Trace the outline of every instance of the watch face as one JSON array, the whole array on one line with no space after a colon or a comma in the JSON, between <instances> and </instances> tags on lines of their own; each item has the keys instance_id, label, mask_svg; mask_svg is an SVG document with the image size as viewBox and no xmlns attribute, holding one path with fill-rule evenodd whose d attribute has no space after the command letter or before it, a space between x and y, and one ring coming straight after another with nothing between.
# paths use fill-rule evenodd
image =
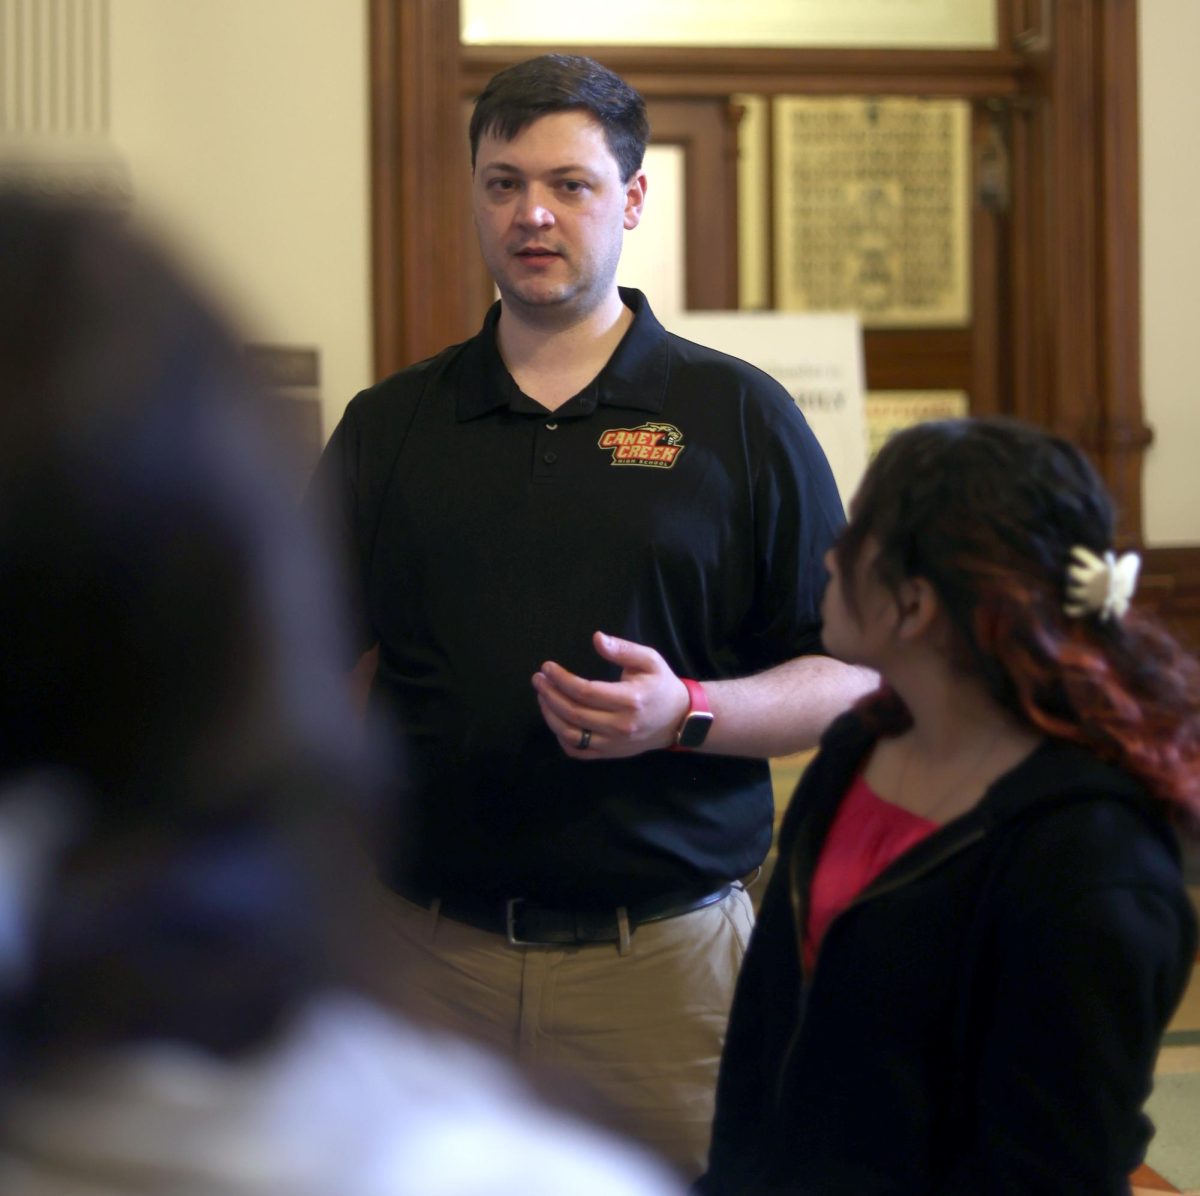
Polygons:
<instances>
[{"instance_id":1,"label":"watch face","mask_svg":"<svg viewBox=\"0 0 1200 1196\"><path fill-rule=\"evenodd\" d=\"M714 718L713 713L700 711L692 711L685 720L677 736L677 744L681 747L691 749L697 748L703 744Z\"/></svg>"}]
</instances>

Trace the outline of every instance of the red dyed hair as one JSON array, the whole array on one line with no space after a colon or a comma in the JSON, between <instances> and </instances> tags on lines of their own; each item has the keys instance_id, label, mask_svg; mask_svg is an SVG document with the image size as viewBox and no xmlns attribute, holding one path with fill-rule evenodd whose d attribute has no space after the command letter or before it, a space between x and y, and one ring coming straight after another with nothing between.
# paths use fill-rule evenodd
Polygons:
<instances>
[{"instance_id":1,"label":"red dyed hair","mask_svg":"<svg viewBox=\"0 0 1200 1196\"><path fill-rule=\"evenodd\" d=\"M1200 665L1154 620L1131 609L1122 620L1067 616L1063 608L1071 549L1081 545L1099 554L1111 548L1114 522L1111 499L1084 454L1064 440L1015 421L984 419L931 422L900 432L885 445L864 478L836 551L847 603L855 611L854 566L868 537L880 545L872 569L893 590L905 577L924 577L934 587L957 633L959 665L982 679L999 703L1046 735L1079 743L1142 780L1148 790L1200 826ZM896 728L908 718L891 697L879 695L866 701L878 725Z\"/></svg>"}]
</instances>

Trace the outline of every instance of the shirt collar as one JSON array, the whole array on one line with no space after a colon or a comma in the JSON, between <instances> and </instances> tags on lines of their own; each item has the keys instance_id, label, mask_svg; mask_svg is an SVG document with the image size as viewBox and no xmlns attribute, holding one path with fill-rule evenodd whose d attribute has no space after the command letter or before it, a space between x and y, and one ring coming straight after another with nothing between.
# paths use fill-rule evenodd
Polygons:
<instances>
[{"instance_id":1,"label":"shirt collar","mask_svg":"<svg viewBox=\"0 0 1200 1196\"><path fill-rule=\"evenodd\" d=\"M668 337L640 290L619 287L620 296L635 318L601 372L590 384L555 411L556 416L588 415L598 406L625 407L657 414L664 406L668 374ZM467 343L458 377L455 413L459 421L469 420L503 407L518 413L545 415L545 409L521 392L503 362L496 343L496 331L502 305L498 300L489 310L479 334Z\"/></svg>"}]
</instances>

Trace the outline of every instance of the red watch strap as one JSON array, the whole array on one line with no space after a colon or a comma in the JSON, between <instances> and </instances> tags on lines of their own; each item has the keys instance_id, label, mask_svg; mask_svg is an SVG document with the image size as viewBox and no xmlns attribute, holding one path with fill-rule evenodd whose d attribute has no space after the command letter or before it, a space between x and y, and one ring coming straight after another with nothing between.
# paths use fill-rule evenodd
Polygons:
<instances>
[{"instance_id":1,"label":"red watch strap","mask_svg":"<svg viewBox=\"0 0 1200 1196\"><path fill-rule=\"evenodd\" d=\"M687 688L689 695L689 707L684 717L684 723L693 712L711 713L711 709L704 689L700 682L689 678L680 678ZM691 749L682 746L678 743L673 743L668 747L667 751L678 752L685 752Z\"/></svg>"},{"instance_id":2,"label":"red watch strap","mask_svg":"<svg viewBox=\"0 0 1200 1196\"><path fill-rule=\"evenodd\" d=\"M700 682L689 678L680 678L688 689L690 701L688 714L696 711L711 713L711 709L704 689Z\"/></svg>"}]
</instances>

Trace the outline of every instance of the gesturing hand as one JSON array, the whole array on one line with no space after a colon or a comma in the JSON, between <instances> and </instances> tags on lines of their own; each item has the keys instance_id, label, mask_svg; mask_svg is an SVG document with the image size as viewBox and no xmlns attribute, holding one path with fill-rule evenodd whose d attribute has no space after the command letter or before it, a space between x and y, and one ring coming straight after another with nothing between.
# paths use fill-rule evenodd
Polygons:
<instances>
[{"instance_id":1,"label":"gesturing hand","mask_svg":"<svg viewBox=\"0 0 1200 1196\"><path fill-rule=\"evenodd\" d=\"M677 730L689 708L688 689L653 648L597 632L592 639L597 654L621 668L620 679L613 682L589 680L572 673L553 662L545 662L532 679L543 717L568 756L582 760L626 757L673 744Z\"/></svg>"}]
</instances>

